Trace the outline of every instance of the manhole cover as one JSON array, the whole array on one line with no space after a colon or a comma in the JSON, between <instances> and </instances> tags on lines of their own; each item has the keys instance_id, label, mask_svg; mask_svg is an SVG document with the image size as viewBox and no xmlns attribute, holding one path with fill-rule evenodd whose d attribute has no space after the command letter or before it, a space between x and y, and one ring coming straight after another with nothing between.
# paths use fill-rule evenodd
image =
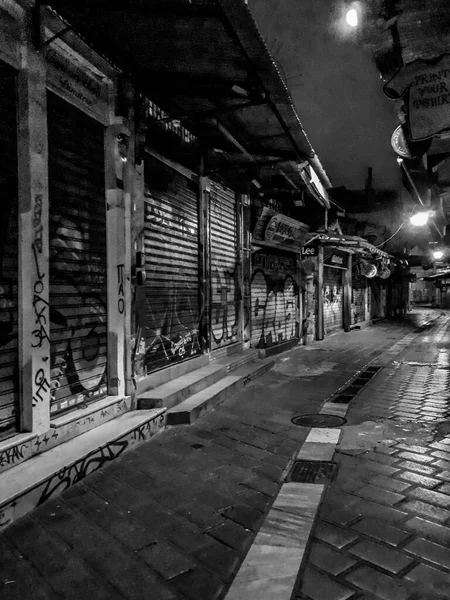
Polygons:
<instances>
[{"instance_id":1,"label":"manhole cover","mask_svg":"<svg viewBox=\"0 0 450 600\"><path fill-rule=\"evenodd\" d=\"M338 427L345 424L347 422L344 418L337 416L333 415L319 414L310 414L308 415L302 415L294 417L291 421L293 424L306 427L325 428L329 428Z\"/></svg>"},{"instance_id":2,"label":"manhole cover","mask_svg":"<svg viewBox=\"0 0 450 600\"><path fill-rule=\"evenodd\" d=\"M326 484L331 482L336 472L337 464L329 461L296 461L294 464L287 481L292 482Z\"/></svg>"}]
</instances>

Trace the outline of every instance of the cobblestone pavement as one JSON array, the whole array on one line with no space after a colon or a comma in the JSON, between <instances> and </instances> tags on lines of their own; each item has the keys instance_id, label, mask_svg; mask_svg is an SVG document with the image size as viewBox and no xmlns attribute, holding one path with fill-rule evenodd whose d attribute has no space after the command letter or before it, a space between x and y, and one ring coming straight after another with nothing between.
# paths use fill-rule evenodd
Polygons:
<instances>
[{"instance_id":1,"label":"cobblestone pavement","mask_svg":"<svg viewBox=\"0 0 450 600\"><path fill-rule=\"evenodd\" d=\"M223 598L280 487L283 475L310 430L294 426L290 421L293 415L318 411L325 400L372 360L431 318L439 329L446 318L435 311L422 311L403 324L385 323L372 328L334 336L305 348L296 348L278 357L275 368L190 426L172 428L126 454L5 530L0 536L0 596L1 600L90 599L213 600ZM374 580L381 591L394 580L402 591L406 582L439 574L435 587L445 580L447 521L450 512L444 483L448 457L443 439L432 449L422 444L418 449L400 444L355 457L348 453L340 454L341 472L324 505L304 582L306 597L324 600L350 597ZM399 375L410 371L403 361L395 370ZM423 396L409 404L423 411ZM374 380L381 385L385 379L382 371ZM423 335L433 338L433 328ZM421 373L421 367L411 367L411 371ZM426 408L435 411L436 402ZM358 477L352 462L358 464ZM380 598L404 598L384 595Z\"/></svg>"},{"instance_id":2,"label":"cobblestone pavement","mask_svg":"<svg viewBox=\"0 0 450 600\"><path fill-rule=\"evenodd\" d=\"M450 354L449 319L445 315L384 366L351 402L347 415L348 423L334 458L339 465L338 475L327 491L310 541L309 554L300 575L298 600L425 600L450 598Z\"/></svg>"}]
</instances>

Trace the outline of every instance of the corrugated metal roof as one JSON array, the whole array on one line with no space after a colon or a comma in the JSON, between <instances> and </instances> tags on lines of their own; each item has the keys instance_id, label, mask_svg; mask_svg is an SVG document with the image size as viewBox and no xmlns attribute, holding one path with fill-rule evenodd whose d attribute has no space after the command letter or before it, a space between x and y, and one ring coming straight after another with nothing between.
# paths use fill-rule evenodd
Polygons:
<instances>
[{"instance_id":1,"label":"corrugated metal roof","mask_svg":"<svg viewBox=\"0 0 450 600\"><path fill-rule=\"evenodd\" d=\"M407 64L418 59L429 60L448 52L450 47L450 11L449 0L365 0L364 4L365 16L362 34L374 52L381 74L385 79L389 79L398 69L403 64Z\"/></svg>"},{"instance_id":2,"label":"corrugated metal roof","mask_svg":"<svg viewBox=\"0 0 450 600\"><path fill-rule=\"evenodd\" d=\"M243 0L135 0L119 3L108 0L50 0L49 5L72 25L94 49L113 60L121 70L132 75L133 79L138 82L140 90L175 118L182 118L185 125L197 135L204 136L215 146L221 147L231 158L234 150L229 140L234 138L252 157L299 162L308 159L315 169L325 187L330 187L330 182L304 131L285 84L261 36L248 7ZM232 135L223 137L223 127ZM297 184L303 185L299 175Z\"/></svg>"}]
</instances>

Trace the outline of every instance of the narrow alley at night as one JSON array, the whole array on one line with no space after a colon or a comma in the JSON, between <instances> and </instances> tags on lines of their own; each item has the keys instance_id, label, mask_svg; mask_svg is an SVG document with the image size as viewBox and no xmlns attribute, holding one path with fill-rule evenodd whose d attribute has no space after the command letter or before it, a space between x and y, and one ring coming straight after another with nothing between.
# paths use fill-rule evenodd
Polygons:
<instances>
[{"instance_id":1,"label":"narrow alley at night","mask_svg":"<svg viewBox=\"0 0 450 600\"><path fill-rule=\"evenodd\" d=\"M450 8L445 0L247 0L0 0L0 443L0 600L448 600L450 596L450 232Z\"/></svg>"}]
</instances>

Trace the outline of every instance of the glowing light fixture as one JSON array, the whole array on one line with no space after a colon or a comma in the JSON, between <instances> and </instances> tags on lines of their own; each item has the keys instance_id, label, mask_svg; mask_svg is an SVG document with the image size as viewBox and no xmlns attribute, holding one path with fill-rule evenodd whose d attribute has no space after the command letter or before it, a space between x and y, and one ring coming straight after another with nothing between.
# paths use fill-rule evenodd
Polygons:
<instances>
[{"instance_id":1,"label":"glowing light fixture","mask_svg":"<svg viewBox=\"0 0 450 600\"><path fill-rule=\"evenodd\" d=\"M416 213L410 217L410 221L412 225L417 226L423 226L427 224L429 217L429 212L420 212Z\"/></svg>"},{"instance_id":2,"label":"glowing light fixture","mask_svg":"<svg viewBox=\"0 0 450 600\"><path fill-rule=\"evenodd\" d=\"M348 10L346 14L346 21L349 26L353 27L357 27L358 25L358 15L357 11L353 8L349 10Z\"/></svg>"},{"instance_id":3,"label":"glowing light fixture","mask_svg":"<svg viewBox=\"0 0 450 600\"><path fill-rule=\"evenodd\" d=\"M443 251L437 250L433 252L433 257L438 260L442 258L444 254Z\"/></svg>"}]
</instances>

